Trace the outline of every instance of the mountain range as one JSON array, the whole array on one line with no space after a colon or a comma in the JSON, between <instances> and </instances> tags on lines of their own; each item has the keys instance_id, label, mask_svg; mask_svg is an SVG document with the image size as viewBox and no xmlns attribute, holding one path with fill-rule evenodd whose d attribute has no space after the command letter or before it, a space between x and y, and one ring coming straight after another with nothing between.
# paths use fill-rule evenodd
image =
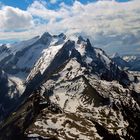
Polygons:
<instances>
[{"instance_id":1,"label":"mountain range","mask_svg":"<svg viewBox=\"0 0 140 140\"><path fill-rule=\"evenodd\" d=\"M34 37L32 39L12 44L7 44L0 46L0 123L0 140L14 140L18 139L23 140L43 140L47 139L54 140L121 140L138 140L140 136L140 77L139 68L134 68L134 61L127 61L126 57L122 58L117 55L111 58L100 48L96 48L91 44L89 39L85 39L81 36L71 39L62 33L58 35L52 35L46 32L43 35ZM125 67L129 67L126 71Z\"/></svg>"},{"instance_id":2,"label":"mountain range","mask_svg":"<svg viewBox=\"0 0 140 140\"><path fill-rule=\"evenodd\" d=\"M123 69L126 69L130 71L140 71L140 55L139 54L135 54L129 55L131 54L125 55L120 56L120 55L116 53L111 57L115 63Z\"/></svg>"}]
</instances>

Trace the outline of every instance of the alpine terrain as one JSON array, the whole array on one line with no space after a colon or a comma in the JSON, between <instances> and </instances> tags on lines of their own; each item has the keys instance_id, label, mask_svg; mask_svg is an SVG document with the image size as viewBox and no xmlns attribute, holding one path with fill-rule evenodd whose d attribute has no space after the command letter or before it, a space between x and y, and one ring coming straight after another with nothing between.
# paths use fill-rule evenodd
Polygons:
<instances>
[{"instance_id":1,"label":"alpine terrain","mask_svg":"<svg viewBox=\"0 0 140 140\"><path fill-rule=\"evenodd\" d=\"M140 71L140 55L139 54L129 55L131 54L119 56L116 52L112 57L113 61L119 66L124 69L126 69L130 71Z\"/></svg>"},{"instance_id":2,"label":"alpine terrain","mask_svg":"<svg viewBox=\"0 0 140 140\"><path fill-rule=\"evenodd\" d=\"M140 73L135 71L124 70L123 68L130 65L123 59L116 55L111 59L102 49L96 48L91 44L89 39L86 39L81 36L77 37L69 38L64 34L52 35L46 32L41 36L37 36L32 39L12 44L5 44L0 46L0 140L139 140L140 136Z\"/></svg>"}]
</instances>

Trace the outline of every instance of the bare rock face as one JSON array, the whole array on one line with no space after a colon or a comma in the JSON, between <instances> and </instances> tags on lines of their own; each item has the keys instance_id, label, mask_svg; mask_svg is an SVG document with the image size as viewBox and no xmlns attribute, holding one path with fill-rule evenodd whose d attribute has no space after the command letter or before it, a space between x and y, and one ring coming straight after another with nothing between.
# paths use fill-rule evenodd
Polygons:
<instances>
[{"instance_id":1,"label":"bare rock face","mask_svg":"<svg viewBox=\"0 0 140 140\"><path fill-rule=\"evenodd\" d=\"M48 33L45 33L31 45L24 48L27 53L32 48L38 48L40 53L34 62L34 65L30 67L30 70L24 81L24 90L20 91L21 94L14 101L15 106L13 106L14 109L10 111L12 113L7 119L2 121L0 125L0 140L10 140L21 139L25 140L36 139L42 140L46 139L63 140L70 140L74 139L81 140L103 140L138 140L140 136L140 100L139 96L140 92L138 75L121 70L115 62L110 58L107 55L103 50L93 47L88 39L86 40L81 37L78 38L77 42L70 40L63 34L53 36ZM9 76L0 76L5 78L2 83L7 85ZM43 50L39 45L41 42L44 46ZM26 53L22 53L25 58ZM16 89L20 88L16 84ZM17 61L21 61L20 57ZM2 75L2 71L0 71L0 75ZM7 92L9 93L9 88Z\"/></svg>"}]
</instances>

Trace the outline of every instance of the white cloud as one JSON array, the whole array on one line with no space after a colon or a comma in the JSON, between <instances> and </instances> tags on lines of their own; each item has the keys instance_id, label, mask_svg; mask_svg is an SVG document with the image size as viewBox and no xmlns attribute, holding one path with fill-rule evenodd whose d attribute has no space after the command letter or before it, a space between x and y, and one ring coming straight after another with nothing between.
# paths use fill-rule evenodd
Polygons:
<instances>
[{"instance_id":1,"label":"white cloud","mask_svg":"<svg viewBox=\"0 0 140 140\"><path fill-rule=\"evenodd\" d=\"M50 0L50 3L55 4L57 1L58 0Z\"/></svg>"},{"instance_id":2,"label":"white cloud","mask_svg":"<svg viewBox=\"0 0 140 140\"><path fill-rule=\"evenodd\" d=\"M20 8L15 8L8 6L2 6L0 10L0 29L1 31L6 30L19 30L28 29L33 26L34 23L33 22L32 16L29 12L18 9Z\"/></svg>"},{"instance_id":3,"label":"white cloud","mask_svg":"<svg viewBox=\"0 0 140 140\"><path fill-rule=\"evenodd\" d=\"M63 3L60 5L60 9L56 11L57 10L51 10L47 8L47 3L38 1L34 1L28 8L26 12L30 15L38 18L34 18L34 22L36 20L40 21L34 28L27 31L16 33L12 32L10 35L15 37L20 37L24 36L26 38L43 33L44 31L48 31L54 34L60 33L61 32L65 32L69 36L76 34L82 34L92 39L96 47L100 47L104 49L109 52L118 51L124 53L131 51L136 52L140 45L140 0L135 0L123 3L119 3L114 0L109 1L109 0L102 1L94 3L89 3L85 5L77 1L71 6L68 6ZM6 33L0 34L0 38L1 37L6 37ZM47 20L48 22L47 24L42 23L42 20Z\"/></svg>"},{"instance_id":4,"label":"white cloud","mask_svg":"<svg viewBox=\"0 0 140 140\"><path fill-rule=\"evenodd\" d=\"M61 7L60 10L56 11L57 10L51 10L47 8L47 3L42 2L38 1L34 1L34 3L33 3L28 7L27 11L33 15L33 16L40 17L46 20L48 20L52 22L52 21L56 21L56 19L61 18L65 18L69 17L70 11L68 11L68 9Z\"/></svg>"},{"instance_id":5,"label":"white cloud","mask_svg":"<svg viewBox=\"0 0 140 140\"><path fill-rule=\"evenodd\" d=\"M63 4L61 6L60 10L56 11L54 10L50 10L41 3L37 1L36 1L28 8L28 12L35 16L41 17L50 21L52 21L47 26L58 28L60 28L60 30L64 29L68 29L80 28L81 30L90 28L94 29L94 33L97 32L102 31L106 33L111 31L114 32L121 32L128 31L128 27L130 29L134 28L139 27L140 6L140 2L138 1L129 2L125 3L118 3L114 1L100 1L96 3L90 3L86 5L81 4L80 2L76 1L73 6L67 6ZM59 17L62 21L56 22ZM134 24L131 23L134 22Z\"/></svg>"}]
</instances>

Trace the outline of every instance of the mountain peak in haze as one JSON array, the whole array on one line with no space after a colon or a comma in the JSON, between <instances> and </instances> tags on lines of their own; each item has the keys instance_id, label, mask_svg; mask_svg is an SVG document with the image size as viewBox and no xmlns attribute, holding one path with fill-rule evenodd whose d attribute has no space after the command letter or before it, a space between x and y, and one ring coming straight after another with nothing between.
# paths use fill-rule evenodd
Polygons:
<instances>
[{"instance_id":1,"label":"mountain peak in haze","mask_svg":"<svg viewBox=\"0 0 140 140\"><path fill-rule=\"evenodd\" d=\"M119 53L115 52L117 53L114 53L111 57L111 58L115 58L120 57Z\"/></svg>"}]
</instances>

